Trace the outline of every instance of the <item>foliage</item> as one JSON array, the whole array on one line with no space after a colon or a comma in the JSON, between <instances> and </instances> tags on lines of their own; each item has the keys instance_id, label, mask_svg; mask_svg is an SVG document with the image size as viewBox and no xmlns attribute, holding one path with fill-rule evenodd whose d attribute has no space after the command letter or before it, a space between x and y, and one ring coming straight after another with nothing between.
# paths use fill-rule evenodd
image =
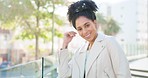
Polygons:
<instances>
[{"instance_id":1,"label":"foliage","mask_svg":"<svg viewBox=\"0 0 148 78\"><path fill-rule=\"evenodd\" d=\"M106 19L105 18L102 14L98 13L96 15L98 23L103 25L107 23Z\"/></svg>"},{"instance_id":2,"label":"foliage","mask_svg":"<svg viewBox=\"0 0 148 78\"><path fill-rule=\"evenodd\" d=\"M30 40L35 39L36 41L36 53L38 53L38 45L39 39L43 39L45 41L43 42L51 41L52 37L51 35L53 34L52 31L52 26L53 14L54 16L54 24L55 22L57 26L63 25L63 20L61 20L59 16L54 14L53 13L53 9L54 9L53 5L55 5L62 4L61 0L27 0L1 0L0 3L0 13L1 11L0 18L0 27L4 29L8 29L15 30L20 29L19 33L16 37L16 39L20 39L24 40L28 39ZM62 35L58 29L55 29L55 36L60 37L62 37Z\"/></svg>"},{"instance_id":3,"label":"foliage","mask_svg":"<svg viewBox=\"0 0 148 78\"><path fill-rule=\"evenodd\" d=\"M39 34L39 37L43 38L47 38L49 36L48 32L50 32L52 17L52 10L51 12L46 8L50 8L52 7L51 0L7 0L3 1L3 0L0 3L0 13L1 11L0 17L1 23L2 23L0 27L4 29L16 29L17 26L20 26L22 29L20 33L20 36L17 37L18 40L18 38L25 39L34 39L34 34L37 33ZM55 22L59 25L63 25L63 21L61 20L60 19L58 15L55 15ZM40 23L42 22L43 25L41 27L41 23L37 29L36 24L36 18L37 16L40 20ZM59 3L62 1L57 0L58 1L54 3L60 4ZM39 10L37 8L38 2L40 2L40 6L38 6ZM47 40L51 40L49 37ZM58 36L57 34L56 36Z\"/></svg>"},{"instance_id":4,"label":"foliage","mask_svg":"<svg viewBox=\"0 0 148 78\"><path fill-rule=\"evenodd\" d=\"M107 22L106 29L103 31L108 35L115 35L119 32L120 28L116 21L112 18L108 19Z\"/></svg>"},{"instance_id":5,"label":"foliage","mask_svg":"<svg viewBox=\"0 0 148 78\"><path fill-rule=\"evenodd\" d=\"M116 35L120 30L119 23L118 25L117 20L116 22L113 18L109 17L104 17L102 14L98 13L96 14L98 22L100 25L103 32L108 35Z\"/></svg>"}]
</instances>

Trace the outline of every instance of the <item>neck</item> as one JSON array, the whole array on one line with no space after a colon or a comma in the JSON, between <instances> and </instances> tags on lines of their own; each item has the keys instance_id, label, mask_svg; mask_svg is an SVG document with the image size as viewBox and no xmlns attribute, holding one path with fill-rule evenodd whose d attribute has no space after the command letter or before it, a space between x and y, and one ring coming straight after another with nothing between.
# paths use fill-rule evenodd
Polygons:
<instances>
[{"instance_id":1,"label":"neck","mask_svg":"<svg viewBox=\"0 0 148 78\"><path fill-rule=\"evenodd\" d=\"M88 48L89 50L92 46L94 42L98 35L97 33L93 41L89 42L89 44Z\"/></svg>"}]
</instances>

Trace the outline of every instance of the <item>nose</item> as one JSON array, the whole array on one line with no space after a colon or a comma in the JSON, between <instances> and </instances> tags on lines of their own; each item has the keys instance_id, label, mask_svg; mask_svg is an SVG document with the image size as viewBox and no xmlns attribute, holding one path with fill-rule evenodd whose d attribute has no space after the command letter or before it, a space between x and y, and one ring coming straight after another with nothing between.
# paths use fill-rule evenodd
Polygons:
<instances>
[{"instance_id":1,"label":"nose","mask_svg":"<svg viewBox=\"0 0 148 78\"><path fill-rule=\"evenodd\" d=\"M85 28L84 27L83 32L84 35L87 34L87 29Z\"/></svg>"}]
</instances>

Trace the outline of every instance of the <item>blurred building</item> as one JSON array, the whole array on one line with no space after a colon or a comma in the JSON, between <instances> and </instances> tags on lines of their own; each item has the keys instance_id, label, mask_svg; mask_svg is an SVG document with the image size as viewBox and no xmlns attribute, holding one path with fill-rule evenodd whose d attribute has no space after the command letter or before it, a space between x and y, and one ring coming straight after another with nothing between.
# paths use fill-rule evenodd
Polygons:
<instances>
[{"instance_id":1,"label":"blurred building","mask_svg":"<svg viewBox=\"0 0 148 78\"><path fill-rule=\"evenodd\" d=\"M138 17L138 21L137 19L138 26L137 30L138 34L137 40L138 38L140 44L141 43L147 43L148 44L147 40L148 42L148 0L138 0L138 5L139 3L138 8L138 13L137 11Z\"/></svg>"},{"instance_id":2,"label":"blurred building","mask_svg":"<svg viewBox=\"0 0 148 78\"><path fill-rule=\"evenodd\" d=\"M8 55L8 51L9 45L8 47L8 42L10 35L10 31L2 29L0 29L0 54L1 62L0 63L2 63L4 61L8 61L9 60L8 56L10 55Z\"/></svg>"},{"instance_id":3,"label":"blurred building","mask_svg":"<svg viewBox=\"0 0 148 78\"><path fill-rule=\"evenodd\" d=\"M19 49L20 46L19 45L15 43L11 43L12 35L11 31L2 29L0 27L0 65L4 62L8 62L12 64L22 63L21 62L24 55L25 57L24 52L20 47ZM17 46L16 48L14 47Z\"/></svg>"},{"instance_id":4,"label":"blurred building","mask_svg":"<svg viewBox=\"0 0 148 78\"><path fill-rule=\"evenodd\" d=\"M148 39L148 0L122 0L124 1L112 4L106 4L108 3L101 4L99 5L100 9L100 12L105 16L110 16L114 18L119 24L121 28L121 30L117 36L118 40L123 42L126 43L134 44L138 42L139 43L147 43Z\"/></svg>"}]
</instances>

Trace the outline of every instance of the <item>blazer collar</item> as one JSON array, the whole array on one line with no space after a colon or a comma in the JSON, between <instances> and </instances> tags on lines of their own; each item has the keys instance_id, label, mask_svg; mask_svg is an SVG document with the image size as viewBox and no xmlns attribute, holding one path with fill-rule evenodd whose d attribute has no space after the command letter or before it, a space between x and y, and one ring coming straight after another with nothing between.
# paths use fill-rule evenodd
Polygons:
<instances>
[{"instance_id":1,"label":"blazer collar","mask_svg":"<svg viewBox=\"0 0 148 78\"><path fill-rule=\"evenodd\" d=\"M99 58L100 53L102 52L105 47L105 43L104 45L102 42L105 38L106 36L104 34L98 33L98 35L96 39L95 40L94 44L93 44L91 49L90 50L89 56L88 56L86 64L86 75L87 75L94 61L98 58ZM79 52L78 55L80 57L81 56L81 60L82 58L84 62L86 52L87 50L87 48L89 44L87 41L84 45L84 46L81 47L78 52ZM80 60L80 58L77 57L76 59L78 63ZM78 64L80 66L84 66L83 63L80 63L80 65Z\"/></svg>"},{"instance_id":2,"label":"blazer collar","mask_svg":"<svg viewBox=\"0 0 148 78\"><path fill-rule=\"evenodd\" d=\"M88 56L86 64L86 75L87 75L91 67L96 59L99 58L99 57L101 53L104 49L105 48L105 44L103 43L103 39L104 40L106 36L102 34L99 33L95 41L90 50L89 56Z\"/></svg>"},{"instance_id":3,"label":"blazer collar","mask_svg":"<svg viewBox=\"0 0 148 78\"><path fill-rule=\"evenodd\" d=\"M98 35L96 39L96 41L100 41L99 42L103 40L104 40L105 36L104 34L100 33L98 33Z\"/></svg>"},{"instance_id":4,"label":"blazer collar","mask_svg":"<svg viewBox=\"0 0 148 78\"><path fill-rule=\"evenodd\" d=\"M80 46L79 53L86 52L88 47L89 43L88 41L85 41L85 43L81 48ZM97 38L96 38L94 43L103 41L105 37L105 35L101 33L98 33L98 34Z\"/></svg>"}]
</instances>

